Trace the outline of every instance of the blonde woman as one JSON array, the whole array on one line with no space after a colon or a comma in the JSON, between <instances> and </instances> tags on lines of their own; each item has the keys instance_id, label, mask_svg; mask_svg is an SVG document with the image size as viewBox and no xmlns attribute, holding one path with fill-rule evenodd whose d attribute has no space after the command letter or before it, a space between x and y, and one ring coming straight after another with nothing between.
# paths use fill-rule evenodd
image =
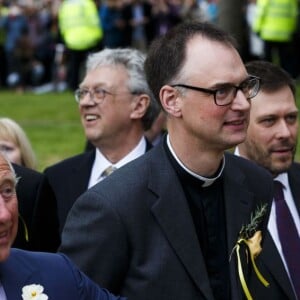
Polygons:
<instances>
[{"instance_id":1,"label":"blonde woman","mask_svg":"<svg viewBox=\"0 0 300 300\"><path fill-rule=\"evenodd\" d=\"M13 120L9 118L0 118L0 151L6 155L8 159L12 162L32 169L36 169L37 165L36 157L30 142L25 132L18 123Z\"/></svg>"}]
</instances>

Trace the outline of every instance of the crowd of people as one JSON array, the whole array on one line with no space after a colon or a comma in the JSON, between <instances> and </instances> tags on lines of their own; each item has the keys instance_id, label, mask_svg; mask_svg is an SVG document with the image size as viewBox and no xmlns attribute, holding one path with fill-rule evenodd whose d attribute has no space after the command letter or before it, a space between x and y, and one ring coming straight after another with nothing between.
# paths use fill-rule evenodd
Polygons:
<instances>
[{"instance_id":1,"label":"crowd of people","mask_svg":"<svg viewBox=\"0 0 300 300\"><path fill-rule=\"evenodd\" d=\"M73 1L61 0L51 1L47 0L33 1L10 1L0 0L0 60L1 76L0 85L22 91L30 88L37 92L49 91L54 89L59 91L67 89L75 90L78 86L81 69L88 53L106 47L112 48L121 47L135 47L139 49L146 50L150 43L155 37L165 33L169 28L194 15L204 20L215 21L217 17L217 1L209 1L203 0L201 5L195 2L188 0L184 2L173 0L146 1L136 0L132 1L116 0L99 1L89 0Z\"/></svg>"},{"instance_id":2,"label":"crowd of people","mask_svg":"<svg viewBox=\"0 0 300 300\"><path fill-rule=\"evenodd\" d=\"M206 21L217 24L220 11L219 6L219 0L85 0L78 1L62 0L51 1L47 0L18 0L10 1L0 0L0 86L10 87L20 91L31 89L38 93L54 90L61 91L68 89L75 90L82 78L84 61L89 53L105 48L132 47L147 52L150 43L156 38L164 34L172 27L187 20ZM248 45L241 47L247 49L242 56L244 61L254 57L277 62L296 79L299 75L300 63L296 50L300 43L300 38L298 20L298 8L299 4L297 0L288 0L283 3L274 1L270 3L263 0L245 0L242 14L248 37L245 41Z\"/></svg>"},{"instance_id":3,"label":"crowd of people","mask_svg":"<svg viewBox=\"0 0 300 300\"><path fill-rule=\"evenodd\" d=\"M156 8L151 6L151 15L141 17L150 7L137 1L123 5L112 0L99 6L92 1L84 0L86 10L77 8L75 4L82 2L65 0L57 6L57 20L61 40L69 56L66 66L67 86L73 90L87 144L84 152L47 167L43 172L36 171L34 153L25 132L15 121L7 118L0 120L0 299L32 299L40 294L43 299L113 299L146 300L197 299L228 300L257 299L300 300L300 200L299 164L294 161L298 134L298 109L296 103L296 86L292 75L283 66L261 59L244 63L233 36L212 22L198 22L196 9L167 10L175 23L148 39L150 21ZM88 46L84 49L69 29L78 21L75 16L80 14L88 19L92 26L81 28L82 39ZM131 29L124 29L124 19L116 22L123 32L112 37L106 33L110 13L117 18L127 15ZM185 23L177 20L191 14L196 18ZM104 45L122 40L122 44L115 47ZM216 17L216 11L211 7L211 16ZM167 9L161 0L157 5ZM190 8L196 4L188 0ZM178 6L174 0L168 4Z\"/></svg>"}]
</instances>

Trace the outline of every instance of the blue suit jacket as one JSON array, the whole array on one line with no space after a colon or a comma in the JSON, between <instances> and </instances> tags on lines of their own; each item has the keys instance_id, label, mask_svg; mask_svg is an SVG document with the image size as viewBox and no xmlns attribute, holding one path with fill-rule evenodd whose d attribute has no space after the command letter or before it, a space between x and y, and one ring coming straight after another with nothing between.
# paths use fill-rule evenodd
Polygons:
<instances>
[{"instance_id":1,"label":"blue suit jacket","mask_svg":"<svg viewBox=\"0 0 300 300\"><path fill-rule=\"evenodd\" d=\"M22 299L22 288L27 285L36 284L41 284L44 288L44 293L48 295L49 299L56 300L64 299L77 300L92 300L96 299L103 300L124 300L124 298L116 297L112 295L106 290L101 288L93 282L76 267L71 262L67 257L61 254L55 254L36 252L32 252L16 249L12 249L8 260L0 264L0 270L1 282L3 286L8 300L15 300Z\"/></svg>"}]
</instances>

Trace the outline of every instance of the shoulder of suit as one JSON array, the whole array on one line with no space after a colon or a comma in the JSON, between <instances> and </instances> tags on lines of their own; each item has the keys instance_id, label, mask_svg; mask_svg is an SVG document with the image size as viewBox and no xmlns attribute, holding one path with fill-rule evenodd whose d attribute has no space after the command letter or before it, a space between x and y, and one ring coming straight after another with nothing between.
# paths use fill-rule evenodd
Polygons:
<instances>
[{"instance_id":1,"label":"shoulder of suit","mask_svg":"<svg viewBox=\"0 0 300 300\"><path fill-rule=\"evenodd\" d=\"M66 261L68 261L67 257L65 255L57 253L40 252L23 250L23 249L12 248L10 253L9 260L15 261L19 261L19 262L22 266L27 268L29 269L32 267L36 267L42 271L40 268L48 266L48 267L53 266L53 268L59 267L59 265L64 265Z\"/></svg>"},{"instance_id":2,"label":"shoulder of suit","mask_svg":"<svg viewBox=\"0 0 300 300\"><path fill-rule=\"evenodd\" d=\"M95 150L89 150L91 151L84 152L80 154L67 158L52 165L45 168L44 173L55 172L59 170L64 170L67 168L76 166L76 165L85 160L93 160L95 156Z\"/></svg>"},{"instance_id":3,"label":"shoulder of suit","mask_svg":"<svg viewBox=\"0 0 300 300\"><path fill-rule=\"evenodd\" d=\"M232 167L241 169L243 173L247 176L261 176L272 178L271 174L264 168L263 167L258 165L254 162L248 159L226 152L225 155L225 167L231 168Z\"/></svg>"},{"instance_id":4,"label":"shoulder of suit","mask_svg":"<svg viewBox=\"0 0 300 300\"><path fill-rule=\"evenodd\" d=\"M41 173L35 170L22 166L16 164L12 164L12 165L17 176L28 176L41 177L42 175Z\"/></svg>"}]
</instances>

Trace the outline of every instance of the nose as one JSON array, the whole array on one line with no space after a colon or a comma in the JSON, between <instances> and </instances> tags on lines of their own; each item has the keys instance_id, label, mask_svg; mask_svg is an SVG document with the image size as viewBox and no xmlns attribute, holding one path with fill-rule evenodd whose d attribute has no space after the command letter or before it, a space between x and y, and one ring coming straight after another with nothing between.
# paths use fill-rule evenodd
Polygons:
<instances>
[{"instance_id":1,"label":"nose","mask_svg":"<svg viewBox=\"0 0 300 300\"><path fill-rule=\"evenodd\" d=\"M285 120L280 120L278 123L276 135L277 138L287 138L291 136L291 131L289 126L286 122Z\"/></svg>"},{"instance_id":2,"label":"nose","mask_svg":"<svg viewBox=\"0 0 300 300\"><path fill-rule=\"evenodd\" d=\"M244 94L241 90L237 90L237 92L233 101L231 107L232 110L236 110L249 111L250 109L250 100L247 99Z\"/></svg>"}]
</instances>

